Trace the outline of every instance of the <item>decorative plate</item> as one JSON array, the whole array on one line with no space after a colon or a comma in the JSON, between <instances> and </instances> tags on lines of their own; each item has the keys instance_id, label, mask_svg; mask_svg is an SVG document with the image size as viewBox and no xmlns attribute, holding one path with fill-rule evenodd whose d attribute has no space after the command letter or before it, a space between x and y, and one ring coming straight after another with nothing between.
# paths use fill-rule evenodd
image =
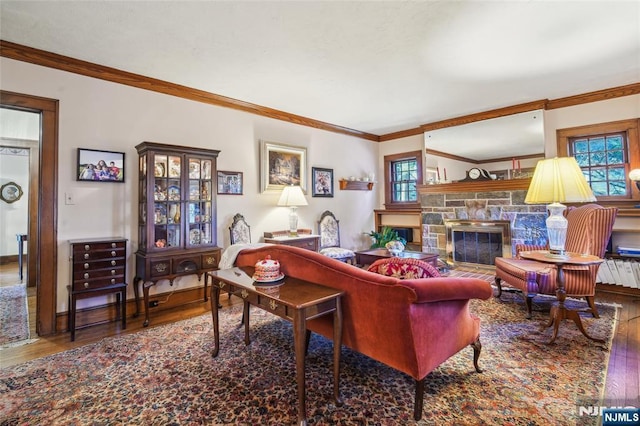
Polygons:
<instances>
[{"instance_id":1,"label":"decorative plate","mask_svg":"<svg viewBox=\"0 0 640 426\"><path fill-rule=\"evenodd\" d=\"M197 245L201 244L202 236L202 232L198 229L192 229L189 234L190 238L190 244L193 245Z\"/></svg>"},{"instance_id":2,"label":"decorative plate","mask_svg":"<svg viewBox=\"0 0 640 426\"><path fill-rule=\"evenodd\" d=\"M274 283L281 280L285 277L284 273L281 273L277 278L273 279L257 279L255 275L251 278L253 278L255 282L260 283Z\"/></svg>"},{"instance_id":3,"label":"decorative plate","mask_svg":"<svg viewBox=\"0 0 640 426\"><path fill-rule=\"evenodd\" d=\"M154 173L155 177L164 177L165 175L165 165L162 163L156 163Z\"/></svg>"},{"instance_id":4,"label":"decorative plate","mask_svg":"<svg viewBox=\"0 0 640 426\"><path fill-rule=\"evenodd\" d=\"M180 189L178 186L172 185L168 187L168 199L171 201L179 201L180 199Z\"/></svg>"}]
</instances>

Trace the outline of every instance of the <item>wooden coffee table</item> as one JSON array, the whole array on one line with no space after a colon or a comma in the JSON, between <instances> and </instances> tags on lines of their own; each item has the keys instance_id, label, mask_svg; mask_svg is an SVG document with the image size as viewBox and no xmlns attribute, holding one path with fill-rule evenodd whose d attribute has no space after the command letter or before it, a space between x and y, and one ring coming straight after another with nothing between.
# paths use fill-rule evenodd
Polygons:
<instances>
[{"instance_id":1,"label":"wooden coffee table","mask_svg":"<svg viewBox=\"0 0 640 426\"><path fill-rule=\"evenodd\" d=\"M298 426L306 425L305 370L306 337L307 333L306 321L323 315L333 314L333 382L333 396L337 407L343 404L339 394L339 381L340 355L342 339L342 318L341 303L342 291L287 276L272 285L259 285L252 279L254 267L236 267L229 269L218 270L208 273L206 279L213 278L211 289L214 342L213 357L218 356L220 335L219 331L218 304L213 302L218 300L221 288L243 299L243 309L246 345L250 344L249 331L249 305L255 306L293 323L298 399Z\"/></svg>"},{"instance_id":2,"label":"wooden coffee table","mask_svg":"<svg viewBox=\"0 0 640 426\"><path fill-rule=\"evenodd\" d=\"M356 252L356 264L361 265L367 265L371 264L377 260L391 257L408 258L412 258L426 262L437 268L438 254L409 251L404 251L397 256L392 256L387 249L379 248Z\"/></svg>"}]
</instances>

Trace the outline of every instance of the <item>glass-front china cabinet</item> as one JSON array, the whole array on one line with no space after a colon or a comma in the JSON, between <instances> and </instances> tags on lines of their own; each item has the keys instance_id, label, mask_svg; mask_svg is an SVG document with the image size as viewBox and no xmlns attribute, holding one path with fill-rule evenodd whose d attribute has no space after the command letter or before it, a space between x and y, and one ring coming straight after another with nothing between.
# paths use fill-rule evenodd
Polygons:
<instances>
[{"instance_id":1,"label":"glass-front china cabinet","mask_svg":"<svg viewBox=\"0 0 640 426\"><path fill-rule=\"evenodd\" d=\"M142 282L145 313L144 327L149 324L149 288L164 278L172 284L175 277L196 274L200 281L205 272L217 269L221 251L217 246L216 223L216 160L220 151L150 142L144 142L136 146L139 157L138 180L139 195L138 202L138 235L139 247L136 253L136 276L134 280L136 303L136 313L139 314L139 286ZM207 300L206 278L203 299Z\"/></svg>"}]
</instances>

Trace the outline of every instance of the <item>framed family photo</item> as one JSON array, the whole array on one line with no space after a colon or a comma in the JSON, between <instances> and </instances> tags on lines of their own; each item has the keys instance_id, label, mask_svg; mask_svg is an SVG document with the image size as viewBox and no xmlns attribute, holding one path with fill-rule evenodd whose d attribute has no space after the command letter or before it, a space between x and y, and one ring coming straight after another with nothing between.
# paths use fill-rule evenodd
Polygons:
<instances>
[{"instance_id":1,"label":"framed family photo","mask_svg":"<svg viewBox=\"0 0 640 426\"><path fill-rule=\"evenodd\" d=\"M221 171L217 171L217 194L242 195L243 193L243 172Z\"/></svg>"},{"instance_id":2,"label":"framed family photo","mask_svg":"<svg viewBox=\"0 0 640 426\"><path fill-rule=\"evenodd\" d=\"M279 144L263 141L261 143L261 188L262 192L269 191L278 191L289 185L299 185L305 193L306 191L306 180L307 152L306 148Z\"/></svg>"},{"instance_id":3,"label":"framed family photo","mask_svg":"<svg viewBox=\"0 0 640 426\"><path fill-rule=\"evenodd\" d=\"M125 171L124 167L125 161L125 153L108 151L78 148L77 153L77 162L76 171L77 181L112 182L117 182L121 183L125 181Z\"/></svg>"},{"instance_id":4,"label":"framed family photo","mask_svg":"<svg viewBox=\"0 0 640 426\"><path fill-rule=\"evenodd\" d=\"M322 168L312 167L312 174L311 178L312 182L312 197L333 197L334 195L333 173L333 169Z\"/></svg>"}]
</instances>

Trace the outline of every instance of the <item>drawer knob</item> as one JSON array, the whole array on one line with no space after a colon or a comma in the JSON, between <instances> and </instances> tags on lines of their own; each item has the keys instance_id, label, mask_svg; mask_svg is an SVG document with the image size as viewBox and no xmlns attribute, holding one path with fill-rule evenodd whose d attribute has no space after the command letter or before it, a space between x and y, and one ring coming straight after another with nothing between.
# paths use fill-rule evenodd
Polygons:
<instances>
[{"instance_id":1,"label":"drawer knob","mask_svg":"<svg viewBox=\"0 0 640 426\"><path fill-rule=\"evenodd\" d=\"M90 277L89 273L86 273L83 275L84 279L88 279Z\"/></svg>"},{"instance_id":2,"label":"drawer knob","mask_svg":"<svg viewBox=\"0 0 640 426\"><path fill-rule=\"evenodd\" d=\"M116 273L116 271L115 270L111 270L111 275L115 275Z\"/></svg>"},{"instance_id":3,"label":"drawer knob","mask_svg":"<svg viewBox=\"0 0 640 426\"><path fill-rule=\"evenodd\" d=\"M89 265L88 263L84 263L83 265L84 269L89 269Z\"/></svg>"},{"instance_id":4,"label":"drawer knob","mask_svg":"<svg viewBox=\"0 0 640 426\"><path fill-rule=\"evenodd\" d=\"M87 253L84 254L84 259L89 259L90 255Z\"/></svg>"},{"instance_id":5,"label":"drawer knob","mask_svg":"<svg viewBox=\"0 0 640 426\"><path fill-rule=\"evenodd\" d=\"M115 257L116 256L116 252L114 251L111 252L112 257Z\"/></svg>"},{"instance_id":6,"label":"drawer knob","mask_svg":"<svg viewBox=\"0 0 640 426\"><path fill-rule=\"evenodd\" d=\"M84 283L84 288L88 288L89 287L89 283L87 282Z\"/></svg>"},{"instance_id":7,"label":"drawer knob","mask_svg":"<svg viewBox=\"0 0 640 426\"><path fill-rule=\"evenodd\" d=\"M116 243L114 242L111 243L112 248L116 248Z\"/></svg>"},{"instance_id":8,"label":"drawer knob","mask_svg":"<svg viewBox=\"0 0 640 426\"><path fill-rule=\"evenodd\" d=\"M115 266L116 265L116 261L114 260L112 260L111 263L112 266Z\"/></svg>"},{"instance_id":9,"label":"drawer knob","mask_svg":"<svg viewBox=\"0 0 640 426\"><path fill-rule=\"evenodd\" d=\"M111 284L115 284L116 280L115 279L111 279Z\"/></svg>"},{"instance_id":10,"label":"drawer knob","mask_svg":"<svg viewBox=\"0 0 640 426\"><path fill-rule=\"evenodd\" d=\"M90 245L86 244L84 247L85 250L90 250Z\"/></svg>"}]
</instances>

